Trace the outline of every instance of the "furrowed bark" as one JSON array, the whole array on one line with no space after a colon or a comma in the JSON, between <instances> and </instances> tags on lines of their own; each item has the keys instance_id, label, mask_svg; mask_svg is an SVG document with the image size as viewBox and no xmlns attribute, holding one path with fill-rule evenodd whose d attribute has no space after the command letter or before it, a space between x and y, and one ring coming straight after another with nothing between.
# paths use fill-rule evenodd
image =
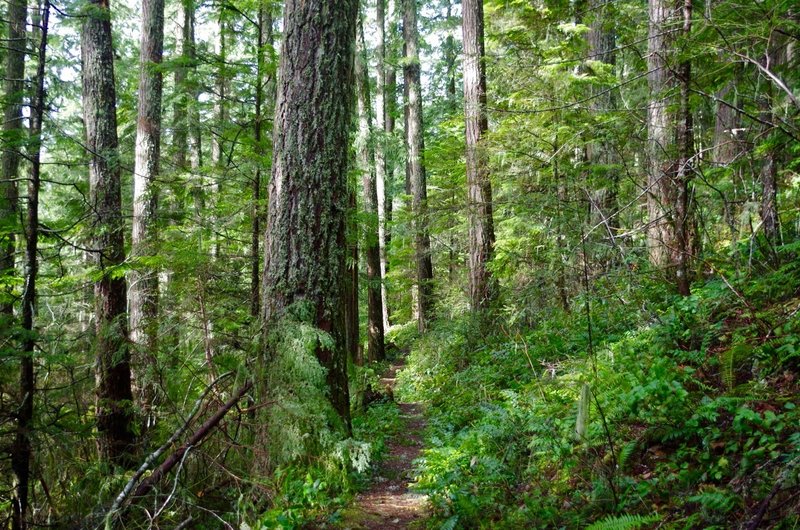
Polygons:
<instances>
[{"instance_id":1,"label":"furrowed bark","mask_svg":"<svg viewBox=\"0 0 800 530\"><path fill-rule=\"evenodd\" d=\"M464 77L463 84L465 108L466 160L468 235L469 249L468 253L470 301L473 312L485 310L496 296L497 287L488 267L493 255L495 238L493 224L492 194L489 168L485 146L485 136L488 130L486 87L483 6L482 0L464 0L462 4L464 59L463 63Z\"/></svg>"},{"instance_id":2,"label":"furrowed bark","mask_svg":"<svg viewBox=\"0 0 800 530\"><path fill-rule=\"evenodd\" d=\"M358 2L354 0L288 0L284 13L284 30L276 108L272 176L269 186L269 201L265 242L264 295L263 317L266 329L296 303L302 302L313 308L313 323L333 338L331 347L317 346L317 358L326 369L332 405L349 427L350 417L342 302L346 264L346 214L348 206L348 145L354 99L353 86L353 64Z\"/></svg>"},{"instance_id":3,"label":"furrowed bark","mask_svg":"<svg viewBox=\"0 0 800 530\"><path fill-rule=\"evenodd\" d=\"M84 18L81 37L83 110L86 133L86 145L89 152L89 167L91 224L94 228L93 241L93 259L101 278L95 282L96 360L96 418L99 435L98 441L101 458L111 463L129 465L134 443L130 358L126 312L126 282L124 276L114 270L124 262L124 224L121 209L120 174L117 133L116 100L110 16L110 9L106 0L91 0Z\"/></svg>"}]
</instances>

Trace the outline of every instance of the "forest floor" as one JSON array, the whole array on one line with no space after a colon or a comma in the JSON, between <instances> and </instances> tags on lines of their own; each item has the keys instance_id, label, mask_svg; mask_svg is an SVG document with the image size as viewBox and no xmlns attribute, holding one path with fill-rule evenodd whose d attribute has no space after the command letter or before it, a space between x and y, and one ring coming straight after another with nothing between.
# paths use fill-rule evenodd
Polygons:
<instances>
[{"instance_id":1,"label":"forest floor","mask_svg":"<svg viewBox=\"0 0 800 530\"><path fill-rule=\"evenodd\" d=\"M398 435L386 440L387 450L368 489L359 494L352 505L345 513L340 527L344 529L361 530L383 529L394 530L413 528L425 518L427 501L425 496L411 491L409 487L414 478L414 461L419 455L423 446L422 433L426 425L420 403L397 403L400 410L403 426ZM391 390L387 393L392 397L396 382L396 374L404 365L405 360L401 359L392 364L380 382L381 386Z\"/></svg>"}]
</instances>

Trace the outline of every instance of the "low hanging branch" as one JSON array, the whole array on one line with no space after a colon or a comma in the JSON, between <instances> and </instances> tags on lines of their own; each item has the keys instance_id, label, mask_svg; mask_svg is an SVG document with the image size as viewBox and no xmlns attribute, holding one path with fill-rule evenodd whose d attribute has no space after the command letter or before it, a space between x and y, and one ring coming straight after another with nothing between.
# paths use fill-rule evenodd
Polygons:
<instances>
[{"instance_id":1,"label":"low hanging branch","mask_svg":"<svg viewBox=\"0 0 800 530\"><path fill-rule=\"evenodd\" d=\"M136 486L140 479L155 460L187 430L198 410L201 403L210 390L221 380L231 374L227 373L219 377L209 385L197 401L188 419L170 438L167 442L154 452L150 454L115 500L105 518L105 529L110 529L113 518L120 512L123 504L133 490L134 500L145 495L167 474L180 462L187 451L202 442L216 427L224 417L254 385L250 379L232 395L230 399L219 408L214 415L207 419L195 433L178 449L168 457L148 476Z\"/></svg>"}]
</instances>

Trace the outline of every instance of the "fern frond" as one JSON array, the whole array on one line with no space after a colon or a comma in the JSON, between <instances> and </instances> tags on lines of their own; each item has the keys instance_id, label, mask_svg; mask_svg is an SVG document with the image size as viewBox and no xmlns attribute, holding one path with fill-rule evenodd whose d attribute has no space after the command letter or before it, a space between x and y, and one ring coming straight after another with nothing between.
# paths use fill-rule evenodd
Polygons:
<instances>
[{"instance_id":1,"label":"fern frond","mask_svg":"<svg viewBox=\"0 0 800 530\"><path fill-rule=\"evenodd\" d=\"M589 530L629 530L639 528L643 526L660 521L660 516L656 514L646 516L635 514L625 514L618 516L609 516L602 520L594 523L586 528Z\"/></svg>"}]
</instances>

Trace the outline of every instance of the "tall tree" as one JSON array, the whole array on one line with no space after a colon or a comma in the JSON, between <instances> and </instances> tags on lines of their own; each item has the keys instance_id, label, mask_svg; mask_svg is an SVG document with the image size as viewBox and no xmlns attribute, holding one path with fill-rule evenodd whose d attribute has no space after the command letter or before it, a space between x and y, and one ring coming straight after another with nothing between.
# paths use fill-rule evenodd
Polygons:
<instances>
[{"instance_id":1,"label":"tall tree","mask_svg":"<svg viewBox=\"0 0 800 530\"><path fill-rule=\"evenodd\" d=\"M405 103L407 116L405 133L407 174L408 186L412 201L412 212L414 216L414 232L416 271L418 330L425 331L432 316L433 304L433 274L429 228L428 223L427 188L424 160L423 121L421 85L420 78L420 63L418 49L417 7L416 0L403 0L403 30L405 53L404 63Z\"/></svg>"},{"instance_id":2,"label":"tall tree","mask_svg":"<svg viewBox=\"0 0 800 530\"><path fill-rule=\"evenodd\" d=\"M375 97L376 109L375 113L376 123L375 161L378 222L378 239L380 256L381 302L383 327L385 331L389 326L388 294L385 281L387 273L387 179L391 170L390 163L387 159L387 140L391 131L387 131L387 98L386 41L385 27L386 23L386 0L376 0L376 36L377 44L375 52L376 62L376 93Z\"/></svg>"},{"instance_id":3,"label":"tall tree","mask_svg":"<svg viewBox=\"0 0 800 530\"><path fill-rule=\"evenodd\" d=\"M161 133L161 113L163 76L160 68L163 55L164 27L164 0L142 0L142 13L139 84L138 89L138 111L133 184L133 208L131 254L135 257L151 256L155 253L158 192L156 185L160 169ZM150 266L139 265L130 275L129 310L131 341L135 347L134 370L139 400L148 415L152 399L152 386L148 381L147 373L154 362L157 349L158 279L157 270Z\"/></svg>"},{"instance_id":4,"label":"tall tree","mask_svg":"<svg viewBox=\"0 0 800 530\"><path fill-rule=\"evenodd\" d=\"M601 223L606 225L605 231L609 232L615 221L611 217L615 209L619 182L618 170L614 167L618 162L614 147L608 141L609 132L603 131L599 138L593 138L586 146L586 157L591 170L603 179L592 187L591 200L592 224ZM589 61L595 61L614 69L616 64L616 37L613 24L613 6L601 0L589 0L586 4L586 13L588 18L589 30L587 36ZM599 86L592 89L591 109L597 116L612 111L616 106L615 91L605 86ZM591 133L596 136L596 130Z\"/></svg>"},{"instance_id":5,"label":"tall tree","mask_svg":"<svg viewBox=\"0 0 800 530\"><path fill-rule=\"evenodd\" d=\"M259 315L261 303L260 294L261 283L260 278L261 265L260 260L260 243L262 210L261 205L262 183L262 160L266 150L263 144L263 123L265 115L269 114L264 108L267 99L274 100L274 88L273 75L269 79L269 83L266 83L266 57L267 51L272 49L273 43L273 10L271 0L261 0L258 11L256 53L257 60L254 131L255 148L258 159L252 186L253 201L252 214L251 249L251 281L250 304L251 316L255 317ZM272 53L269 60L272 61Z\"/></svg>"},{"instance_id":6,"label":"tall tree","mask_svg":"<svg viewBox=\"0 0 800 530\"><path fill-rule=\"evenodd\" d=\"M30 137L28 156L30 163L30 175L27 192L25 267L25 281L22 300L22 326L24 331L20 375L20 389L21 401L17 414L17 424L11 458L16 486L12 503L12 530L23 530L28 527L27 518L30 477L30 462L32 453L31 432L33 426L34 412L33 404L35 388L35 377L34 354L36 339L34 332L34 321L37 289L39 220L39 200L42 138L42 125L44 113L44 84L50 5L48 0L44 0L40 21L40 39L38 49L38 60L33 99L31 108Z\"/></svg>"},{"instance_id":7,"label":"tall tree","mask_svg":"<svg viewBox=\"0 0 800 530\"><path fill-rule=\"evenodd\" d=\"M369 77L363 29L363 21L360 21L355 68L357 91L358 121L358 131L357 148L362 180L364 211L367 215L364 223L364 242L367 273L368 315L367 326L368 348L368 358L373 361L380 361L384 359L384 335L380 263L378 196L376 184L376 159L373 141L371 97L370 96Z\"/></svg>"},{"instance_id":8,"label":"tall tree","mask_svg":"<svg viewBox=\"0 0 800 530\"><path fill-rule=\"evenodd\" d=\"M332 336L332 343L318 345L316 354L321 364L327 368L327 379L333 406L348 425L350 417L342 307L343 277L345 273L348 145L354 98L353 87L354 42L358 8L358 0L288 0L285 7L284 28L276 108L272 174L270 182L265 247L264 290L264 321L269 323L279 319L294 303L303 303L312 309L314 325Z\"/></svg>"},{"instance_id":9,"label":"tall tree","mask_svg":"<svg viewBox=\"0 0 800 530\"><path fill-rule=\"evenodd\" d=\"M196 69L195 18L195 8L193 0L181 0L178 7L176 29L177 54L180 59L174 74L174 83L177 96L173 105L173 133L172 140L174 152L174 163L179 172L187 169L187 156L190 169L197 170L201 165L201 141L197 103L198 92L194 73Z\"/></svg>"},{"instance_id":10,"label":"tall tree","mask_svg":"<svg viewBox=\"0 0 800 530\"><path fill-rule=\"evenodd\" d=\"M0 282L4 283L4 277L14 275L14 256L17 207L17 188L15 183L20 161L20 154L24 141L22 109L24 90L24 69L27 37L26 28L27 13L25 0L9 0L7 14L7 35L5 55L4 84L4 101L2 131L2 152L0 152ZM10 321L13 315L12 295L4 289L0 294L0 321L6 329L10 328Z\"/></svg>"},{"instance_id":11,"label":"tall tree","mask_svg":"<svg viewBox=\"0 0 800 530\"><path fill-rule=\"evenodd\" d=\"M129 463L134 441L130 358L126 312L126 279L116 270L124 261L124 223L121 208L120 169L118 149L114 60L109 3L105 0L91 0L83 22L81 40L82 66L82 97L87 150L89 154L90 211L93 230L93 260L100 276L95 283L96 361L96 389L97 397L96 416L101 457L108 461L125 465Z\"/></svg>"},{"instance_id":12,"label":"tall tree","mask_svg":"<svg viewBox=\"0 0 800 530\"><path fill-rule=\"evenodd\" d=\"M470 299L474 311L485 309L496 295L496 287L490 271L487 266L492 258L495 238L493 224L492 191L485 142L485 136L488 129L486 89L483 0L463 0L462 5L462 28L464 52L463 70L464 74L463 86L465 106L466 160L466 175L468 191L467 200L469 245L468 254Z\"/></svg>"},{"instance_id":13,"label":"tall tree","mask_svg":"<svg viewBox=\"0 0 800 530\"><path fill-rule=\"evenodd\" d=\"M689 295L688 263L690 251L689 231L690 227L688 187L690 158L693 147L689 101L690 63L686 59L675 65L677 36L682 32L687 37L691 28L691 0L649 0L648 73L650 96L648 107L648 169L647 192L648 224L648 246L651 263L655 266L666 270L673 279L680 294Z\"/></svg>"}]
</instances>

